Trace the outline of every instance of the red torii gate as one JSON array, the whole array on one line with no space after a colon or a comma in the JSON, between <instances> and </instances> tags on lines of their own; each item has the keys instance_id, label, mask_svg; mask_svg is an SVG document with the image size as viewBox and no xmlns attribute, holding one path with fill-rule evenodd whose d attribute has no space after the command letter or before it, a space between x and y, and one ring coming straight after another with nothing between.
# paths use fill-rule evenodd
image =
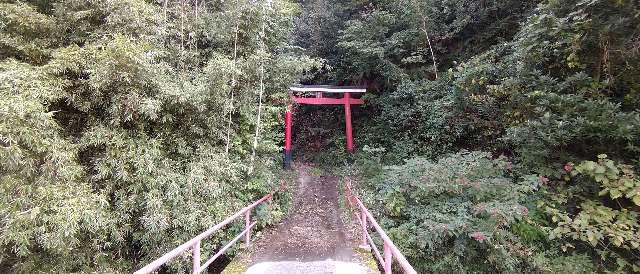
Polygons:
<instances>
[{"instance_id":1,"label":"red torii gate","mask_svg":"<svg viewBox=\"0 0 640 274\"><path fill-rule=\"evenodd\" d=\"M308 85L296 86L290 88L290 95L293 101L299 104L328 105L344 105L345 115L345 120L346 148L352 154L354 149L353 140L351 114L351 105L359 105L363 104L362 99L352 97L351 93L361 94L366 92L365 88L349 86ZM284 164L286 168L290 167L292 162L291 142L292 114L293 109L290 104L285 114L285 135ZM335 96L335 94L343 94L342 98L328 97L324 95L330 95ZM314 97L304 97L310 94L316 95Z\"/></svg>"}]
</instances>

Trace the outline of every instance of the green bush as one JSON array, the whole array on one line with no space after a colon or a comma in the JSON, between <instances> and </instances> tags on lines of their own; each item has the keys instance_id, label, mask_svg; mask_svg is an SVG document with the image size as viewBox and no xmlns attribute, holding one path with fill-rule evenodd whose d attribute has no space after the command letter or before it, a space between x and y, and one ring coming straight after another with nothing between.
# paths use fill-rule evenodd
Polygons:
<instances>
[{"instance_id":1,"label":"green bush","mask_svg":"<svg viewBox=\"0 0 640 274\"><path fill-rule=\"evenodd\" d=\"M590 161L583 161L577 165L570 163L566 164L563 171L565 175L559 180L547 180L547 199L539 203L539 207L548 215L552 222L546 229L550 239L560 241L562 250L574 249L581 252L592 253L597 253L603 263L604 268L617 271L640 271L640 266L637 262L637 257L640 252L640 214L637 208L640 203L638 196L640 192L640 181L636 176L632 166L617 163L609 159L604 155L598 155L598 162Z\"/></svg>"},{"instance_id":2,"label":"green bush","mask_svg":"<svg viewBox=\"0 0 640 274\"><path fill-rule=\"evenodd\" d=\"M434 161L419 157L408 160L402 165L386 167L384 172L371 183L374 193L372 204L384 204L384 209L380 211L381 223L414 265L422 272L518 272L527 270L526 260L531 254L531 249L509 229L512 225L527 218L529 210L525 205L528 196L533 194L538 187L539 182L536 176L530 176L523 179L512 178L511 163L502 158L493 159L489 153L481 152L461 152L446 156Z\"/></svg>"}]
</instances>

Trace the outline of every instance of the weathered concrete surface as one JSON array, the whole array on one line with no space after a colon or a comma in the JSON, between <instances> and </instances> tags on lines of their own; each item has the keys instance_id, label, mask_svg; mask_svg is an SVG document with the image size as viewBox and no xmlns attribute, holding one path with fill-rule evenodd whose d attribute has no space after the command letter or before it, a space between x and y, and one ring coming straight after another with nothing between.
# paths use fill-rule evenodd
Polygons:
<instances>
[{"instance_id":1,"label":"weathered concrete surface","mask_svg":"<svg viewBox=\"0 0 640 274\"><path fill-rule=\"evenodd\" d=\"M368 274L373 273L370 269L356 263L327 260L326 261L304 262L293 261L275 262L265 262L259 263L249 268L244 274Z\"/></svg>"}]
</instances>

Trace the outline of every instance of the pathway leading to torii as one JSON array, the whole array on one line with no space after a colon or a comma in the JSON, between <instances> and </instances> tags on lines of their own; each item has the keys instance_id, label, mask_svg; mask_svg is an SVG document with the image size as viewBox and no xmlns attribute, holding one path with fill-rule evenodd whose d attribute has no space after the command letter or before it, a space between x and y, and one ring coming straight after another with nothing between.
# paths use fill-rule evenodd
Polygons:
<instances>
[{"instance_id":1,"label":"pathway leading to torii","mask_svg":"<svg viewBox=\"0 0 640 274\"><path fill-rule=\"evenodd\" d=\"M404 273L418 274L409 262L377 222L372 214L354 191L350 179L345 182L345 191L342 196L356 215L359 224L354 224L352 217L343 218L339 205L338 177L319 175L323 172L312 172L309 165L302 164L297 166L298 180L295 185L293 210L277 227L262 232L257 241L252 241L252 229L257 223L251 216L257 206L271 199L277 190L251 203L230 216L144 266L134 273L139 274L153 273L178 256L190 256L192 263L191 273L202 273L217 259L224 255L226 251L242 238L250 249L236 258L222 273L233 274L283 274L287 273L314 274L363 274L378 273L377 264L379 263L385 274L392 274L394 260ZM362 94L367 90L353 87L317 86L299 86L290 88L291 99L298 104L344 105L346 146L350 155L354 150L351 120L351 105L363 104L361 99L353 98L352 94ZM203 263L201 259L201 242L243 215L246 228ZM290 105L285 115L285 132L284 163L287 168L292 166L291 135L293 110ZM383 248L381 252L368 230L373 230L379 237ZM372 253L359 249L356 244L367 249L371 248ZM353 237L359 229L359 241ZM315 98L308 96L315 94ZM373 252L375 261L371 256Z\"/></svg>"},{"instance_id":2,"label":"pathway leading to torii","mask_svg":"<svg viewBox=\"0 0 640 274\"><path fill-rule=\"evenodd\" d=\"M377 266L370 253L358 249L357 229L347 216L343 216L338 206L339 193L337 177L323 174L324 172L307 164L297 164L295 169L298 174L298 179L291 213L287 216L277 225L261 234L258 238L254 240L250 249L236 258L223 273L228 274L242 273L251 274L278 274L283 273L330 274L338 273L360 274L379 273Z\"/></svg>"}]
</instances>

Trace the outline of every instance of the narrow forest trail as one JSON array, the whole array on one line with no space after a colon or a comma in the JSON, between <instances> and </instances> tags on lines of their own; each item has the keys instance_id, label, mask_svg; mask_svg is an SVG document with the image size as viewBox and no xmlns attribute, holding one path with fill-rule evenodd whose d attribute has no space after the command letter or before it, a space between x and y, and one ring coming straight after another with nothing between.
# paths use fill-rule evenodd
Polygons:
<instances>
[{"instance_id":1,"label":"narrow forest trail","mask_svg":"<svg viewBox=\"0 0 640 274\"><path fill-rule=\"evenodd\" d=\"M325 174L321 169L316 168L310 164L297 164L295 167L298 177L294 192L293 206L289 214L277 225L265 231L253 241L251 248L245 253L236 258L249 268L243 273L252 274L261 274L266 273L273 274L296 273L313 274L354 273L378 273L375 265L370 262L366 265L368 253L358 250L351 223L348 218L344 218L338 205L340 192L338 186L338 177ZM242 273L242 271L233 271L229 270L222 273Z\"/></svg>"}]
</instances>

